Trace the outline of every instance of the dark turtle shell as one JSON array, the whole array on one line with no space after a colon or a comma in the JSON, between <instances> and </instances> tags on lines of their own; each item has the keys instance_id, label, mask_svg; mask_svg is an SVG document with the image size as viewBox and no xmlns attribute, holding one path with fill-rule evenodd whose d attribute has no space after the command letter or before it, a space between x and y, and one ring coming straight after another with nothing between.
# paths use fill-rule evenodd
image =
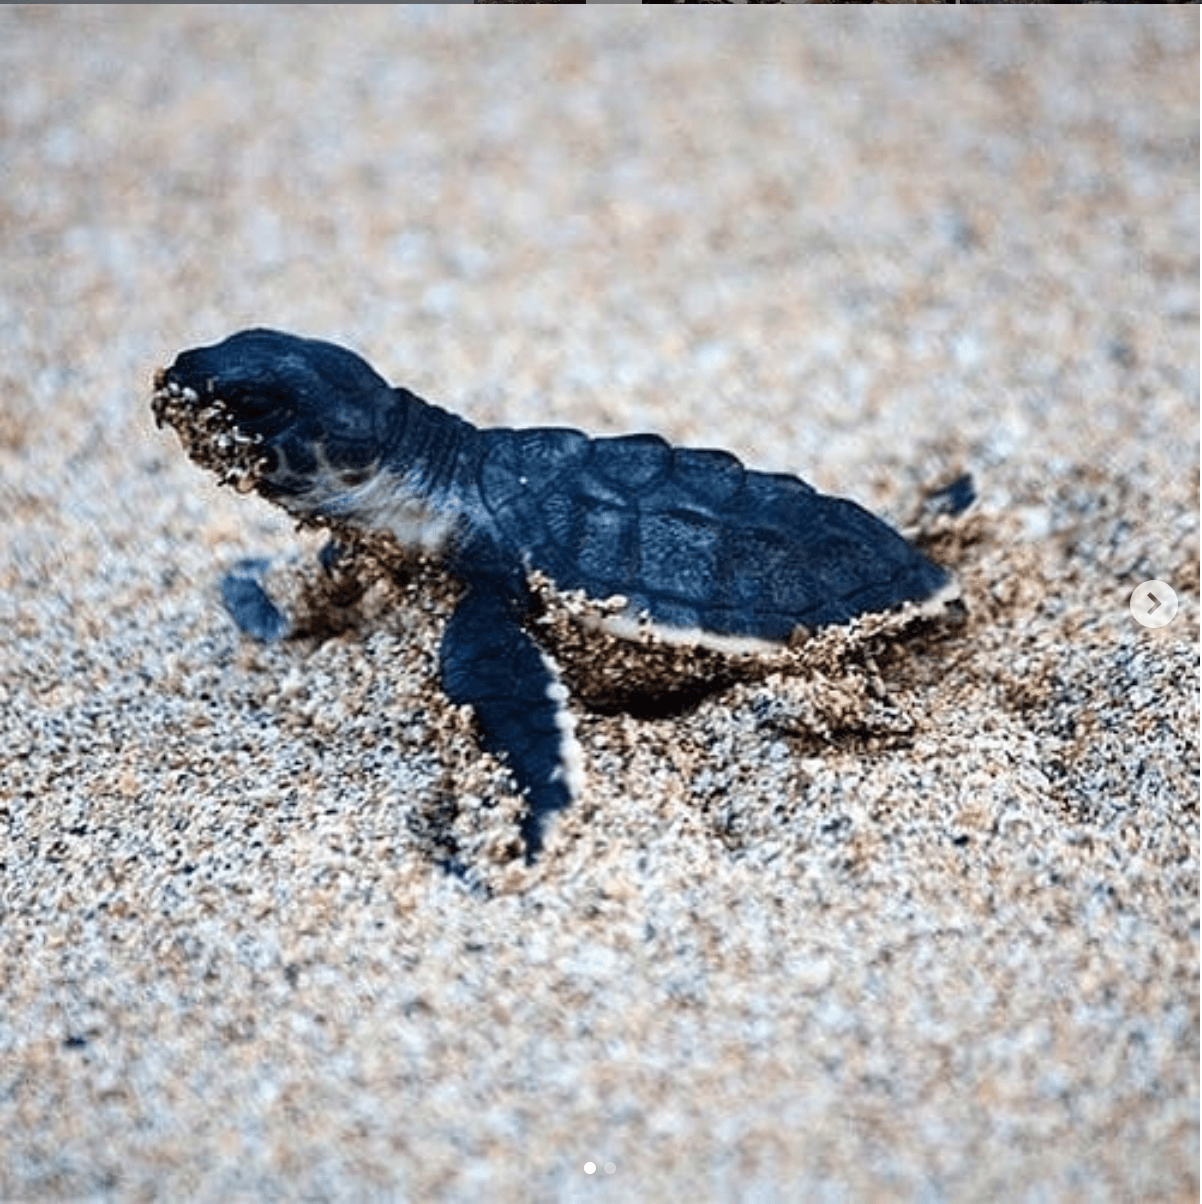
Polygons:
<instances>
[{"instance_id":1,"label":"dark turtle shell","mask_svg":"<svg viewBox=\"0 0 1202 1204\"><path fill-rule=\"evenodd\" d=\"M501 538L530 568L542 571L563 590L580 590L592 598L625 597L628 616L647 615L658 624L726 636L748 636L781 643L797 630L846 622L857 615L929 597L949 582L948 573L927 561L892 528L852 501L824 495L794 476L751 471L724 451L676 448L654 434L592 439L572 429L537 429L482 432L491 442L480 468L481 499Z\"/></svg>"}]
</instances>

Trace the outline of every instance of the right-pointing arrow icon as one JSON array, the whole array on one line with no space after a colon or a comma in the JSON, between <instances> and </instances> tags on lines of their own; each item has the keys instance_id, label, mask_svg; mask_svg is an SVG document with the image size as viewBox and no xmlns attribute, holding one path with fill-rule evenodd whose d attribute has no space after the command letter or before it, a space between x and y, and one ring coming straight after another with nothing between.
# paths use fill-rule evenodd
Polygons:
<instances>
[{"instance_id":1,"label":"right-pointing arrow icon","mask_svg":"<svg viewBox=\"0 0 1202 1204\"><path fill-rule=\"evenodd\" d=\"M1158 628L1167 625L1176 615L1178 608L1178 600L1174 591L1167 583L1157 580L1142 582L1133 592L1130 599L1130 609L1133 617L1142 625L1149 628Z\"/></svg>"}]
</instances>

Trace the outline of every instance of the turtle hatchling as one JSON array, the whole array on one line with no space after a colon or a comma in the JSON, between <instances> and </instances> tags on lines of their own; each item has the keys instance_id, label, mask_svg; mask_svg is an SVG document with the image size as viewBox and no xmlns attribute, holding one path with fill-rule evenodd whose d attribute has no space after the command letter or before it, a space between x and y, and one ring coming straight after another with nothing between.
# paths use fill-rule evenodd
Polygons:
<instances>
[{"instance_id":1,"label":"turtle hatchling","mask_svg":"<svg viewBox=\"0 0 1202 1204\"><path fill-rule=\"evenodd\" d=\"M440 643L441 681L450 700L473 707L484 747L503 756L528 803L522 830L528 859L541 847L547 819L580 793L584 773L568 707L571 695L595 709L662 715L736 681L764 677L818 630L882 612L939 610L956 592L954 578L854 501L822 494L793 475L748 470L729 452L675 447L652 433L596 438L568 428L482 429L400 387L392 387L358 355L331 343L255 328L183 354L155 376L154 415L174 428L190 457L242 491L253 489L301 521L327 528L333 537L321 560L328 575L343 561L372 563L401 580L419 563L450 574L463 590ZM242 630L263 641L286 637L291 626L250 570L227 576L222 589L228 609Z\"/></svg>"}]
</instances>

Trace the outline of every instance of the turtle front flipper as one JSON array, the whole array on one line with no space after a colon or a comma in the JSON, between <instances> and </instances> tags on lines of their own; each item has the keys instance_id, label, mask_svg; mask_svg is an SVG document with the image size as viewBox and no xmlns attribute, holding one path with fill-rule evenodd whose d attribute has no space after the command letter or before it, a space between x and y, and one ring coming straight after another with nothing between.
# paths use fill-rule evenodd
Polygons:
<instances>
[{"instance_id":1,"label":"turtle front flipper","mask_svg":"<svg viewBox=\"0 0 1202 1204\"><path fill-rule=\"evenodd\" d=\"M522 827L528 862L541 850L547 816L568 806L579 791L579 755L566 706L567 692L551 662L520 625L521 601L507 585L479 580L470 587L448 623L441 646L441 666L444 689L453 702L472 706L482 731L483 743L490 751L502 754L530 805Z\"/></svg>"},{"instance_id":2,"label":"turtle front flipper","mask_svg":"<svg viewBox=\"0 0 1202 1204\"><path fill-rule=\"evenodd\" d=\"M272 561L266 558L241 559L221 580L221 593L225 608L242 633L264 644L295 637L314 636L320 638L336 634L353 624L356 607L365 592L367 583L360 573L353 549L337 540L330 540L322 549L313 570L303 574L300 595L288 613L273 600L265 582L272 571Z\"/></svg>"},{"instance_id":3,"label":"turtle front flipper","mask_svg":"<svg viewBox=\"0 0 1202 1204\"><path fill-rule=\"evenodd\" d=\"M271 563L267 559L243 559L221 579L221 591L226 610L243 633L260 642L267 643L279 641L287 637L293 628L291 622L272 600L261 582Z\"/></svg>"}]
</instances>

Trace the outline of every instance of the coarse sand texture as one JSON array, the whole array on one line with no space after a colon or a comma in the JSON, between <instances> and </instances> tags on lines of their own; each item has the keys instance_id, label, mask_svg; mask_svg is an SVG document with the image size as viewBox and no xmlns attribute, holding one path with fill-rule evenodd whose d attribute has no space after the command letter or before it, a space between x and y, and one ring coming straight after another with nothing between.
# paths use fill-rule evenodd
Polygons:
<instances>
[{"instance_id":1,"label":"coarse sand texture","mask_svg":"<svg viewBox=\"0 0 1202 1204\"><path fill-rule=\"evenodd\" d=\"M1192 6L978 6L970 13L842 6L668 15L630 5L528 6L3 6L0 23L0 1200L278 1199L533 1200L1197 1200L1198 1190L1199 19ZM439 647L459 594L421 577L369 591L352 621L265 645L244 637L222 604L221 578L257 560L281 606L303 600L323 536L197 468L150 412L155 374L180 352L259 325L331 340L365 355L382 376L485 427L570 426L604 436L646 431L804 479L922 537L923 553L956 573L965 607L959 622L811 647L805 661L742 679L682 710L567 704L585 786L528 866L519 839L525 804L504 761L482 751L474 718L439 686ZM1149 580L1171 586L1179 610L1159 629L1137 623L1128 601ZM978 497L964 514L936 516L923 498L968 473Z\"/></svg>"}]
</instances>

